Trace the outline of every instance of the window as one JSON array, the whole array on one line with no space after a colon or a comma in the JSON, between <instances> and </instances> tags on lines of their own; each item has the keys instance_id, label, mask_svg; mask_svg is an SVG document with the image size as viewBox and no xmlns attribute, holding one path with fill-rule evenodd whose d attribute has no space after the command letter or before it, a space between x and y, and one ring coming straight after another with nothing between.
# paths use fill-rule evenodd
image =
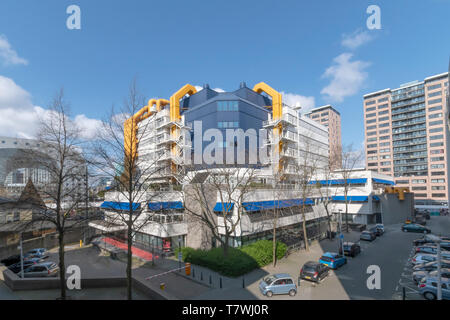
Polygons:
<instances>
[{"instance_id":1,"label":"window","mask_svg":"<svg viewBox=\"0 0 450 320\"><path fill-rule=\"evenodd\" d=\"M367 142L369 142L377 141L377 138L375 137L371 137L373 138L369 138L368 137Z\"/></svg>"},{"instance_id":2,"label":"window","mask_svg":"<svg viewBox=\"0 0 450 320\"><path fill-rule=\"evenodd\" d=\"M366 153L370 154L376 154L377 152L377 150L371 150Z\"/></svg>"},{"instance_id":3,"label":"window","mask_svg":"<svg viewBox=\"0 0 450 320\"><path fill-rule=\"evenodd\" d=\"M389 110L386 110L378 112L378 115L384 115L389 113Z\"/></svg>"},{"instance_id":4,"label":"window","mask_svg":"<svg viewBox=\"0 0 450 320\"><path fill-rule=\"evenodd\" d=\"M444 150L442 149L434 149L436 150L431 150L431 152L429 153L434 154L443 154L444 152Z\"/></svg>"},{"instance_id":5,"label":"window","mask_svg":"<svg viewBox=\"0 0 450 320\"><path fill-rule=\"evenodd\" d=\"M434 106L436 107L431 107L427 110L430 112L441 110L442 110L442 106Z\"/></svg>"},{"instance_id":6,"label":"window","mask_svg":"<svg viewBox=\"0 0 450 320\"><path fill-rule=\"evenodd\" d=\"M445 183L445 179L431 179L431 183Z\"/></svg>"},{"instance_id":7,"label":"window","mask_svg":"<svg viewBox=\"0 0 450 320\"><path fill-rule=\"evenodd\" d=\"M429 100L428 102L428 106L429 105L442 102L442 98L440 98L438 99Z\"/></svg>"},{"instance_id":8,"label":"window","mask_svg":"<svg viewBox=\"0 0 450 320\"><path fill-rule=\"evenodd\" d=\"M379 124L378 128L379 126L379 128L388 127L389 125L389 123L382 123L384 124Z\"/></svg>"},{"instance_id":9,"label":"window","mask_svg":"<svg viewBox=\"0 0 450 320\"><path fill-rule=\"evenodd\" d=\"M218 101L217 104L217 111L238 111L238 101Z\"/></svg>"},{"instance_id":10,"label":"window","mask_svg":"<svg viewBox=\"0 0 450 320\"><path fill-rule=\"evenodd\" d=\"M379 118L379 120L380 122L389 120L389 117L383 117Z\"/></svg>"},{"instance_id":11,"label":"window","mask_svg":"<svg viewBox=\"0 0 450 320\"><path fill-rule=\"evenodd\" d=\"M366 106L371 105L376 103L376 101L374 100L370 100L372 101L367 101L365 104Z\"/></svg>"},{"instance_id":12,"label":"window","mask_svg":"<svg viewBox=\"0 0 450 320\"><path fill-rule=\"evenodd\" d=\"M366 130L369 130L376 129L377 126L375 125L370 125L372 126L367 126Z\"/></svg>"},{"instance_id":13,"label":"window","mask_svg":"<svg viewBox=\"0 0 450 320\"><path fill-rule=\"evenodd\" d=\"M444 157L431 157L431 161L433 162L438 161L444 161Z\"/></svg>"},{"instance_id":14,"label":"window","mask_svg":"<svg viewBox=\"0 0 450 320\"><path fill-rule=\"evenodd\" d=\"M315 115L314 116L313 114L312 119L315 119L319 117L319 115L317 114Z\"/></svg>"},{"instance_id":15,"label":"window","mask_svg":"<svg viewBox=\"0 0 450 320\"><path fill-rule=\"evenodd\" d=\"M409 180L396 180L395 183L398 184L409 184Z\"/></svg>"},{"instance_id":16,"label":"window","mask_svg":"<svg viewBox=\"0 0 450 320\"><path fill-rule=\"evenodd\" d=\"M370 161L376 160L379 158L376 156L371 156L373 157L368 157L367 160Z\"/></svg>"},{"instance_id":17,"label":"window","mask_svg":"<svg viewBox=\"0 0 450 320\"><path fill-rule=\"evenodd\" d=\"M433 121L428 124L431 126L443 124L443 120L439 120L437 121ZM443 131L441 130L440 130L438 131Z\"/></svg>"},{"instance_id":18,"label":"window","mask_svg":"<svg viewBox=\"0 0 450 320\"><path fill-rule=\"evenodd\" d=\"M378 109L383 109L388 107L388 104L382 104L384 105L380 105L379 104Z\"/></svg>"},{"instance_id":19,"label":"window","mask_svg":"<svg viewBox=\"0 0 450 320\"><path fill-rule=\"evenodd\" d=\"M369 119L371 120L366 120L366 124L368 124L376 122L376 119Z\"/></svg>"},{"instance_id":20,"label":"window","mask_svg":"<svg viewBox=\"0 0 450 320\"><path fill-rule=\"evenodd\" d=\"M380 146L381 147L386 146L390 146L390 142L384 142L379 144Z\"/></svg>"},{"instance_id":21,"label":"window","mask_svg":"<svg viewBox=\"0 0 450 320\"><path fill-rule=\"evenodd\" d=\"M429 86L426 88L429 90L433 90L439 88L441 88L441 84L439 82L438 84Z\"/></svg>"},{"instance_id":22,"label":"window","mask_svg":"<svg viewBox=\"0 0 450 320\"><path fill-rule=\"evenodd\" d=\"M376 116L376 113L369 113L371 114L366 114L366 118L368 118Z\"/></svg>"},{"instance_id":23,"label":"window","mask_svg":"<svg viewBox=\"0 0 450 320\"><path fill-rule=\"evenodd\" d=\"M432 197L446 197L446 194L444 193L432 193Z\"/></svg>"},{"instance_id":24,"label":"window","mask_svg":"<svg viewBox=\"0 0 450 320\"><path fill-rule=\"evenodd\" d=\"M378 139L381 140L386 140L390 139L390 136L382 136Z\"/></svg>"},{"instance_id":25,"label":"window","mask_svg":"<svg viewBox=\"0 0 450 320\"><path fill-rule=\"evenodd\" d=\"M368 131L367 136L371 136L376 135L376 131L371 131L373 132L369 132Z\"/></svg>"},{"instance_id":26,"label":"window","mask_svg":"<svg viewBox=\"0 0 450 320\"><path fill-rule=\"evenodd\" d=\"M435 114L431 114L427 117L430 119L439 118L443 117L443 114L441 113L437 113Z\"/></svg>"},{"instance_id":27,"label":"window","mask_svg":"<svg viewBox=\"0 0 450 320\"><path fill-rule=\"evenodd\" d=\"M321 113L321 116L325 116L329 114L328 112L325 112Z\"/></svg>"},{"instance_id":28,"label":"window","mask_svg":"<svg viewBox=\"0 0 450 320\"><path fill-rule=\"evenodd\" d=\"M441 127L439 128L434 128L429 130L429 134L430 133L442 132L443 130L443 128Z\"/></svg>"},{"instance_id":29,"label":"window","mask_svg":"<svg viewBox=\"0 0 450 320\"><path fill-rule=\"evenodd\" d=\"M386 159L390 159L392 157L389 155L383 155L379 157L381 158L379 159L384 159L382 160Z\"/></svg>"},{"instance_id":30,"label":"window","mask_svg":"<svg viewBox=\"0 0 450 320\"><path fill-rule=\"evenodd\" d=\"M427 190L427 187L425 186L414 186L416 187L412 187L413 192L414 191L416 190L420 190L424 191L422 190Z\"/></svg>"},{"instance_id":31,"label":"window","mask_svg":"<svg viewBox=\"0 0 450 320\"><path fill-rule=\"evenodd\" d=\"M428 196L427 195L426 193L415 193L415 195L414 193L415 197L420 197L424 198Z\"/></svg>"},{"instance_id":32,"label":"window","mask_svg":"<svg viewBox=\"0 0 450 320\"><path fill-rule=\"evenodd\" d=\"M429 167L432 169L442 169L444 168L444 164L434 164Z\"/></svg>"},{"instance_id":33,"label":"window","mask_svg":"<svg viewBox=\"0 0 450 320\"><path fill-rule=\"evenodd\" d=\"M383 129L385 130L381 130L380 129L379 134L384 134L389 133L390 130L388 129Z\"/></svg>"},{"instance_id":34,"label":"window","mask_svg":"<svg viewBox=\"0 0 450 320\"><path fill-rule=\"evenodd\" d=\"M368 163L369 168L370 167L377 166L377 163Z\"/></svg>"},{"instance_id":35,"label":"window","mask_svg":"<svg viewBox=\"0 0 450 320\"><path fill-rule=\"evenodd\" d=\"M438 135L434 136L430 136L429 139L432 140L443 139L443 135Z\"/></svg>"},{"instance_id":36,"label":"window","mask_svg":"<svg viewBox=\"0 0 450 320\"><path fill-rule=\"evenodd\" d=\"M429 93L428 96L429 98L437 96L441 96L442 95L442 91L435 91L437 92Z\"/></svg>"},{"instance_id":37,"label":"window","mask_svg":"<svg viewBox=\"0 0 450 320\"><path fill-rule=\"evenodd\" d=\"M368 112L376 110L376 107L369 107L371 108L367 108L366 111L367 112Z\"/></svg>"},{"instance_id":38,"label":"window","mask_svg":"<svg viewBox=\"0 0 450 320\"><path fill-rule=\"evenodd\" d=\"M388 97L383 97L385 98L378 99L378 103L379 103L383 102L388 101Z\"/></svg>"},{"instance_id":39,"label":"window","mask_svg":"<svg viewBox=\"0 0 450 320\"><path fill-rule=\"evenodd\" d=\"M388 148L386 149L382 149L381 148L380 153L386 153L390 152L390 149Z\"/></svg>"},{"instance_id":40,"label":"window","mask_svg":"<svg viewBox=\"0 0 450 320\"><path fill-rule=\"evenodd\" d=\"M432 186L432 190L445 190L445 186Z\"/></svg>"},{"instance_id":41,"label":"window","mask_svg":"<svg viewBox=\"0 0 450 320\"><path fill-rule=\"evenodd\" d=\"M382 166L386 166L391 165L391 162L390 161L386 161L384 162L380 162L381 167Z\"/></svg>"},{"instance_id":42,"label":"window","mask_svg":"<svg viewBox=\"0 0 450 320\"><path fill-rule=\"evenodd\" d=\"M218 128L239 128L239 122L218 122Z\"/></svg>"},{"instance_id":43,"label":"window","mask_svg":"<svg viewBox=\"0 0 450 320\"><path fill-rule=\"evenodd\" d=\"M445 175L445 172L443 171L434 171L436 172L431 172L431 175L434 176L438 176Z\"/></svg>"},{"instance_id":44,"label":"window","mask_svg":"<svg viewBox=\"0 0 450 320\"><path fill-rule=\"evenodd\" d=\"M384 172L390 172L391 170L391 168L381 168L381 171Z\"/></svg>"},{"instance_id":45,"label":"window","mask_svg":"<svg viewBox=\"0 0 450 320\"><path fill-rule=\"evenodd\" d=\"M426 179L414 179L413 181L412 179L412 184L422 184L426 183Z\"/></svg>"},{"instance_id":46,"label":"window","mask_svg":"<svg viewBox=\"0 0 450 320\"><path fill-rule=\"evenodd\" d=\"M435 147L444 146L444 143L442 142L438 142L434 143L432 143L431 142L430 147Z\"/></svg>"},{"instance_id":47,"label":"window","mask_svg":"<svg viewBox=\"0 0 450 320\"><path fill-rule=\"evenodd\" d=\"M376 148L377 146L377 144L369 144L368 143L367 148Z\"/></svg>"}]
</instances>

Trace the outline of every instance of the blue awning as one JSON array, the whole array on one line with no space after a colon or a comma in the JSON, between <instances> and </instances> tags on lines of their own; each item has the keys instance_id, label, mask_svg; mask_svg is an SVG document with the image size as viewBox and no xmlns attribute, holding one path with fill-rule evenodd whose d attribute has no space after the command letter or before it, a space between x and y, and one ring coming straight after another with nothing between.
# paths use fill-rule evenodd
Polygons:
<instances>
[{"instance_id":1,"label":"blue awning","mask_svg":"<svg viewBox=\"0 0 450 320\"><path fill-rule=\"evenodd\" d=\"M346 179L324 180L311 181L307 184L316 184L318 183L322 185L344 185L346 180L347 182L347 184L363 184L367 183L367 178L360 178L356 179Z\"/></svg>"},{"instance_id":2,"label":"blue awning","mask_svg":"<svg viewBox=\"0 0 450 320\"><path fill-rule=\"evenodd\" d=\"M242 203L243 208L248 212L251 212L271 209L278 208L284 208L302 205L303 203L303 199L289 199L285 200L274 200L254 202L246 202ZM315 204L313 200L308 198L305 202L306 205L310 205Z\"/></svg>"},{"instance_id":3,"label":"blue awning","mask_svg":"<svg viewBox=\"0 0 450 320\"><path fill-rule=\"evenodd\" d=\"M372 178L373 182L384 184L391 185L395 185L395 182L394 181L384 180L385 179Z\"/></svg>"},{"instance_id":4,"label":"blue awning","mask_svg":"<svg viewBox=\"0 0 450 320\"><path fill-rule=\"evenodd\" d=\"M101 204L100 208L106 209L121 210L129 210L130 208L129 203L127 202L116 202L106 201ZM140 203L133 203L132 206L132 210L138 210L140 207Z\"/></svg>"},{"instance_id":5,"label":"blue awning","mask_svg":"<svg viewBox=\"0 0 450 320\"><path fill-rule=\"evenodd\" d=\"M372 197L373 201L380 201L380 198L376 195L375 195Z\"/></svg>"},{"instance_id":6,"label":"blue awning","mask_svg":"<svg viewBox=\"0 0 450 320\"><path fill-rule=\"evenodd\" d=\"M180 201L176 201L172 202L150 202L148 205L149 210L156 211L162 210L177 209L184 209L183 203Z\"/></svg>"},{"instance_id":7,"label":"blue awning","mask_svg":"<svg viewBox=\"0 0 450 320\"><path fill-rule=\"evenodd\" d=\"M368 196L347 196L347 201L350 202L367 202L368 200ZM345 201L345 196L333 196L332 199L334 201Z\"/></svg>"},{"instance_id":8,"label":"blue awning","mask_svg":"<svg viewBox=\"0 0 450 320\"><path fill-rule=\"evenodd\" d=\"M227 203L217 202L213 210L213 211L218 212L224 212L222 211L228 212L232 211L233 207L234 207L234 203Z\"/></svg>"}]
</instances>

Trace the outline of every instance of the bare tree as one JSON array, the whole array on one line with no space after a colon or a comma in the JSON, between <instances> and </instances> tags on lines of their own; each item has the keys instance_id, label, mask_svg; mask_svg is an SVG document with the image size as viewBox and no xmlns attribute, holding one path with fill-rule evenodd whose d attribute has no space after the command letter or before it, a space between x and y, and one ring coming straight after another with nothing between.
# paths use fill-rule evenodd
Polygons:
<instances>
[{"instance_id":1,"label":"bare tree","mask_svg":"<svg viewBox=\"0 0 450 320\"><path fill-rule=\"evenodd\" d=\"M97 139L93 142L90 161L101 176L109 176L113 181L113 187L105 195L110 201L124 203L124 205L110 208L115 214L105 216L105 222L116 229L121 225L125 227L127 247L127 265L126 269L127 285L127 299L132 300L132 248L135 234L151 221L151 216L141 204L146 204L159 194L158 183L152 184L159 179L163 179L162 175L166 172L167 165L160 165L158 161L161 157L152 150L146 151L142 149L143 144L146 139L154 139L154 120L157 114L152 112L144 97L138 92L136 81L133 81L129 88L128 95L121 108L117 110L113 107L109 116L102 124Z\"/></svg>"},{"instance_id":2,"label":"bare tree","mask_svg":"<svg viewBox=\"0 0 450 320\"><path fill-rule=\"evenodd\" d=\"M195 175L189 183L185 185L184 189L185 205L185 212L190 216L191 220L198 222L200 227L205 226L214 240L221 244L225 258L228 255L230 238L236 234L237 229L241 222L242 213L244 209L242 204L245 200L245 196L252 190L252 183L254 176L254 169L250 167L246 168L206 168L202 170L195 171ZM222 203L221 208L214 208L216 202Z\"/></svg>"},{"instance_id":3,"label":"bare tree","mask_svg":"<svg viewBox=\"0 0 450 320\"><path fill-rule=\"evenodd\" d=\"M35 166L48 174L48 180L37 189L44 199L50 203L50 208L44 208L34 215L30 224L34 225L48 223L54 225L58 234L59 252L59 266L61 299L66 299L65 268L65 236L68 230L82 223L86 217L77 208L86 202L86 189L85 180L87 172L87 165L81 148L82 142L79 129L71 119L68 103L64 99L64 93L62 89L53 100L47 112L40 119L37 137L38 149L34 148L27 151L35 162Z\"/></svg>"},{"instance_id":4,"label":"bare tree","mask_svg":"<svg viewBox=\"0 0 450 320\"><path fill-rule=\"evenodd\" d=\"M351 190L353 186L352 185L351 180L354 174L354 170L359 164L363 158L363 154L362 150L354 150L353 145L351 144L342 148L342 157L341 155L342 163L342 168L340 171L343 181L342 187L344 195L345 207L345 216L346 232L349 233L348 205L349 203L348 198L348 194Z\"/></svg>"}]
</instances>

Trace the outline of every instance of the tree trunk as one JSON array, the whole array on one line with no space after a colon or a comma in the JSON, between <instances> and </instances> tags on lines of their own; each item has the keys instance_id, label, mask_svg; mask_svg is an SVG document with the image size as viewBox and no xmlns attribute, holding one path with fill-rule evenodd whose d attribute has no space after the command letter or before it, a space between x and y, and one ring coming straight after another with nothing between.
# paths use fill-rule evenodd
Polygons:
<instances>
[{"instance_id":1,"label":"tree trunk","mask_svg":"<svg viewBox=\"0 0 450 320\"><path fill-rule=\"evenodd\" d=\"M304 210L304 204L303 202L302 209L302 214L303 224L302 222L303 230L304 240L305 246L305 250L308 251L309 251L309 246L307 233L306 226L306 220ZM305 203L305 200L304 201Z\"/></svg>"},{"instance_id":2,"label":"tree trunk","mask_svg":"<svg viewBox=\"0 0 450 320\"><path fill-rule=\"evenodd\" d=\"M64 232L61 230L59 230L59 261L60 281L60 292L61 296L60 299L65 301L66 297L66 289L65 276L64 247Z\"/></svg>"},{"instance_id":3,"label":"tree trunk","mask_svg":"<svg viewBox=\"0 0 450 320\"><path fill-rule=\"evenodd\" d=\"M226 232L225 237L223 244L223 253L224 257L228 257L229 247L229 236Z\"/></svg>"},{"instance_id":4,"label":"tree trunk","mask_svg":"<svg viewBox=\"0 0 450 320\"><path fill-rule=\"evenodd\" d=\"M131 225L128 225L127 240L127 248L128 246L127 255L127 267L126 271L127 277L127 298L128 300L132 300L132 230Z\"/></svg>"},{"instance_id":5,"label":"tree trunk","mask_svg":"<svg viewBox=\"0 0 450 320\"><path fill-rule=\"evenodd\" d=\"M273 230L273 265L275 268L276 264L276 251L277 247L276 238L277 220L278 220L277 213L275 213L274 227ZM277 212L276 210L275 208L275 212Z\"/></svg>"},{"instance_id":6,"label":"tree trunk","mask_svg":"<svg viewBox=\"0 0 450 320\"><path fill-rule=\"evenodd\" d=\"M346 199L346 206L345 215L346 233L350 232L349 231L348 216L348 203Z\"/></svg>"}]
</instances>

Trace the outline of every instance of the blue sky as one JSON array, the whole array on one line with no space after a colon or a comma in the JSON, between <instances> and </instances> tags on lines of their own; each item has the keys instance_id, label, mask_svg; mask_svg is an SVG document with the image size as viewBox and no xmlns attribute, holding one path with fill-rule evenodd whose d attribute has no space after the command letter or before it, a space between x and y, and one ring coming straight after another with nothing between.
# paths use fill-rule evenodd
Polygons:
<instances>
[{"instance_id":1,"label":"blue sky","mask_svg":"<svg viewBox=\"0 0 450 320\"><path fill-rule=\"evenodd\" d=\"M141 90L148 98L157 97L167 98L185 83L200 85L207 83L212 87L233 91L244 80L250 86L262 81L285 93L287 102L301 101L306 108L330 103L341 112L343 144L353 143L359 148L364 138L362 98L364 94L447 71L450 53L450 0L342 1L239 1L235 0L219 1L209 0L175 1L49 0L45 1L1 0L0 5L0 135L25 136L32 134L33 114L45 111L45 107L59 88L63 87L72 107L72 113L82 122L95 126L95 119L104 118L113 104L120 105L131 81L135 75ZM67 30L66 25L66 9L71 3L81 7L81 30ZM366 9L372 3L381 8L381 30L368 30Z\"/></svg>"}]
</instances>

